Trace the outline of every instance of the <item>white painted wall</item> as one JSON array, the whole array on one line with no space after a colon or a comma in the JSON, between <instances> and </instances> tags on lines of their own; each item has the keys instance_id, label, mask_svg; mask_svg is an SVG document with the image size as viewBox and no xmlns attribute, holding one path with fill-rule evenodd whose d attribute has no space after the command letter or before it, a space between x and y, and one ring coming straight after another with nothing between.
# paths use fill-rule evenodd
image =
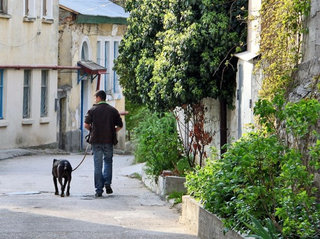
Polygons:
<instances>
[{"instance_id":1,"label":"white painted wall","mask_svg":"<svg viewBox=\"0 0 320 239\"><path fill-rule=\"evenodd\" d=\"M40 118L41 86L41 69L31 69L31 115L29 119L22 118L24 69L4 69L4 119L0 121L0 149L35 146L56 143L56 124L55 99L57 96L57 71L49 70L48 77L48 117ZM34 1L34 5L32 9L32 13L36 18L30 21L24 18L24 5L22 0L10 0L8 3L8 11L6 15L0 15L0 65L48 65L53 66L57 65L57 60L58 46L57 41L58 21L58 0L53 0L53 19L42 19L42 10L41 1Z\"/></svg>"},{"instance_id":2,"label":"white painted wall","mask_svg":"<svg viewBox=\"0 0 320 239\"><path fill-rule=\"evenodd\" d=\"M229 127L229 131L232 132L232 137L235 139L241 138L242 134L251 131L250 124L254 124L254 120L253 111L255 103L258 98L258 94L261 86L260 79L254 71L255 59L259 53L260 28L260 24L259 11L261 7L261 0L249 0L249 17L247 37L247 51L235 55L239 58L238 65L238 69L236 81L237 83L237 93L235 103L235 108L234 112L230 114L232 124Z\"/></svg>"}]
</instances>

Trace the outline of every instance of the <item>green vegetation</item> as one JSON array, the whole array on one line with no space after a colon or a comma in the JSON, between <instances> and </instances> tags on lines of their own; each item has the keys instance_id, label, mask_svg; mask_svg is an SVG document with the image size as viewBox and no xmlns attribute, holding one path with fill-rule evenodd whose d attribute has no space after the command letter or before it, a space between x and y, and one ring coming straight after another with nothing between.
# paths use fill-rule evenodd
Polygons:
<instances>
[{"instance_id":1,"label":"green vegetation","mask_svg":"<svg viewBox=\"0 0 320 239\"><path fill-rule=\"evenodd\" d=\"M292 87L293 81L292 75L296 70L297 64L301 61L302 53L303 34L307 33L305 22L304 23L305 17L309 15L311 5L310 0L283 0L279 1L275 0L262 0L261 19L261 35L260 46L261 60L259 64L261 69L263 70L264 78L261 93L263 97L271 99L278 92L282 90L288 90Z\"/></svg>"},{"instance_id":2,"label":"green vegetation","mask_svg":"<svg viewBox=\"0 0 320 239\"><path fill-rule=\"evenodd\" d=\"M167 198L167 200L174 199L174 204L177 204L182 203L182 196L185 194L182 192L173 192L169 194Z\"/></svg>"},{"instance_id":3,"label":"green vegetation","mask_svg":"<svg viewBox=\"0 0 320 239\"><path fill-rule=\"evenodd\" d=\"M295 103L285 103L284 98L277 95L272 102L265 100L260 100L255 109L255 113L258 117L262 128L256 132L250 133L234 143L228 146L228 150L220 160L214 159L208 161L205 167L201 168L187 175L187 182L188 192L203 203L205 208L223 218L226 227L246 232L251 221L250 214L266 225L264 219L269 218L283 238L320 238L320 206L317 196L320 192L314 185L314 173L320 169L320 133L314 130L320 116L320 103L313 99L305 99ZM297 143L302 141L306 143L302 145ZM288 139L283 142L283 138Z\"/></svg>"},{"instance_id":4,"label":"green vegetation","mask_svg":"<svg viewBox=\"0 0 320 239\"><path fill-rule=\"evenodd\" d=\"M198 104L204 97L210 97L222 99L232 106L235 86L236 60L233 54L242 50L246 40L246 30L247 0L204 0L200 1L192 0L181 1L175 0L126 0L126 10L130 12L130 16L128 20L128 29L121 43L119 50L120 54L115 64L115 68L120 76L120 82L124 89L125 96L133 102L144 103L151 109L159 111L169 111L178 106Z\"/></svg>"},{"instance_id":5,"label":"green vegetation","mask_svg":"<svg viewBox=\"0 0 320 239\"><path fill-rule=\"evenodd\" d=\"M136 146L135 155L136 161L141 162L146 162L147 169L146 172L151 175L157 176L160 175L163 170L174 170L177 163L182 157L181 154L181 143L178 136L176 128L176 122L174 117L172 113L165 113L161 118L158 114L147 111L144 118L135 129L134 133L135 137Z\"/></svg>"},{"instance_id":6,"label":"green vegetation","mask_svg":"<svg viewBox=\"0 0 320 239\"><path fill-rule=\"evenodd\" d=\"M279 233L275 227L272 222L269 218L265 220L264 227L260 222L260 221L253 217L251 217L252 222L251 226L250 224L245 224L254 234L248 235L247 237L259 239L282 239L281 235Z\"/></svg>"}]
</instances>

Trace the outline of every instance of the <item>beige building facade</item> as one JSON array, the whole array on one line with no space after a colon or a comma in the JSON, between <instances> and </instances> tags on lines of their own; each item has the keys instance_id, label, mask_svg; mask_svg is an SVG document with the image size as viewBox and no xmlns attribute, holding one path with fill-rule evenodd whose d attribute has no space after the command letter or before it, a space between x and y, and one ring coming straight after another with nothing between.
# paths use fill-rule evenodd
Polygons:
<instances>
[{"instance_id":1,"label":"beige building facade","mask_svg":"<svg viewBox=\"0 0 320 239\"><path fill-rule=\"evenodd\" d=\"M57 116L55 104L57 95L57 73L56 69L58 57L58 0L45 0L39 1L31 0L27 1L17 0L0 0L0 149L4 149L22 147L26 147L55 144L57 136Z\"/></svg>"},{"instance_id":2,"label":"beige building facade","mask_svg":"<svg viewBox=\"0 0 320 239\"><path fill-rule=\"evenodd\" d=\"M79 61L90 61L106 68L106 74L96 75L84 75L81 71L61 71L59 74L59 124L59 147L69 151L77 151L86 148L86 142L84 138L88 133L83 125L85 115L88 110L94 103L94 94L96 90L101 89L107 91L107 103L113 106L121 113L125 111L125 101L117 74L113 69L114 61L117 57L120 42L126 30L126 19L129 14L125 14L123 8L111 2L106 1L106 5L100 6L98 1L78 1L77 5L71 1L60 1L59 48L59 65L77 66ZM125 126L118 134L118 149L125 150ZM80 12L84 5L95 12ZM115 12L119 14L116 16L111 15ZM123 122L125 123L125 119L122 115ZM91 3L90 7L86 6Z\"/></svg>"}]
</instances>

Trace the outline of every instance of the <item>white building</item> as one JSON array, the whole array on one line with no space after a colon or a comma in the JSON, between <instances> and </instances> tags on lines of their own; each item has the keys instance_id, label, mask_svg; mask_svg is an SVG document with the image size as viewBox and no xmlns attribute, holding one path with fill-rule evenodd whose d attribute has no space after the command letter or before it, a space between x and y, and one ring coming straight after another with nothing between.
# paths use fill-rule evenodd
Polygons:
<instances>
[{"instance_id":1,"label":"white building","mask_svg":"<svg viewBox=\"0 0 320 239\"><path fill-rule=\"evenodd\" d=\"M249 125L254 123L253 112L255 102L258 100L258 94L261 87L262 82L261 77L258 72L254 72L254 68L256 63L256 58L259 53L259 40L260 28L259 11L261 7L261 0L249 0L249 4L248 13L249 17L247 39L247 51L235 55L239 58L238 62L237 85L237 91L234 116L235 118L233 127L235 131L233 136L236 138L240 138L242 134L249 131Z\"/></svg>"},{"instance_id":2,"label":"white building","mask_svg":"<svg viewBox=\"0 0 320 239\"><path fill-rule=\"evenodd\" d=\"M0 149L44 145L56 143L56 128L57 117L55 106L55 100L57 96L57 73L56 69L58 58L58 0L43 0L39 1L31 0L0 0Z\"/></svg>"}]
</instances>

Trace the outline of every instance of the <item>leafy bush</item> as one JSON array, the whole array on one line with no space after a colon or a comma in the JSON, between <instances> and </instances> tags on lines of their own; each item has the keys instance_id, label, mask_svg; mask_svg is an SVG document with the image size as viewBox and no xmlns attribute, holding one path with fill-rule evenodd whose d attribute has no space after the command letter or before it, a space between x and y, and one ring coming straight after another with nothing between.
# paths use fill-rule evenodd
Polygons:
<instances>
[{"instance_id":1,"label":"leafy bush","mask_svg":"<svg viewBox=\"0 0 320 239\"><path fill-rule=\"evenodd\" d=\"M248 224L245 225L255 234L252 234L245 237L260 239L282 239L281 235L279 235L279 233L272 222L269 218L265 220L265 225L267 226L263 226L260 222L260 221L253 217L251 217L252 219L252 225Z\"/></svg>"},{"instance_id":2,"label":"leafy bush","mask_svg":"<svg viewBox=\"0 0 320 239\"><path fill-rule=\"evenodd\" d=\"M174 170L177 163L181 158L181 145L176 128L176 122L174 117L172 113L166 113L161 117L155 113L147 112L144 119L142 120L134 131L136 144L135 157L138 162L146 162L146 172L151 175L155 176L160 175L163 170Z\"/></svg>"},{"instance_id":3,"label":"leafy bush","mask_svg":"<svg viewBox=\"0 0 320 239\"><path fill-rule=\"evenodd\" d=\"M205 208L223 218L226 227L235 229L244 232L250 229L246 226L251 220L250 215L261 221L268 217L284 238L320 238L320 203L316 196L319 191L314 185L314 173L320 168L319 151L319 133L314 129L320 117L320 103L315 100L302 100L296 103L289 103L285 105L282 97L275 97L274 102L259 101L255 111L260 117L260 122L263 127L260 131L250 133L234 143L228 146L228 150L220 160L213 159L209 160L204 168L199 168L194 172L187 175L187 184L188 192L201 201ZM301 140L317 143L306 143L307 148L300 145ZM280 140L280 132L287 141Z\"/></svg>"}]
</instances>

